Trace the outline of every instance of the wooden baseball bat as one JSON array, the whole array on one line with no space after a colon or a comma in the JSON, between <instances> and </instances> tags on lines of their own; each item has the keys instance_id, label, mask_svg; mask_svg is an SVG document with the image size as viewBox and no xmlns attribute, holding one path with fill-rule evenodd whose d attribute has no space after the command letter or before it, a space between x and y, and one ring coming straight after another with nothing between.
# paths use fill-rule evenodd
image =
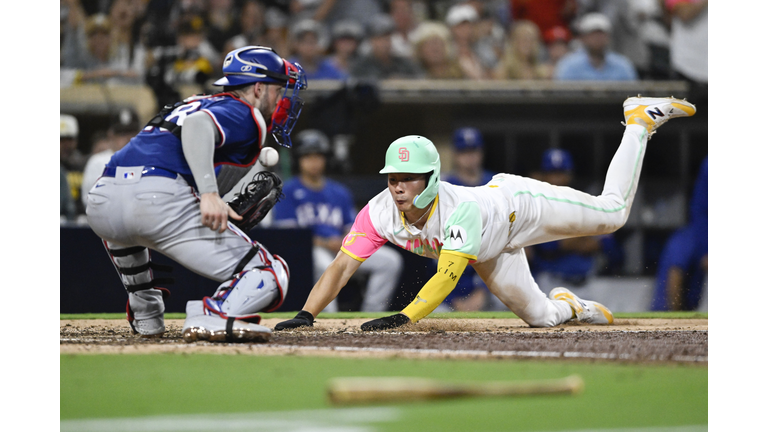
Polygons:
<instances>
[{"instance_id":1,"label":"wooden baseball bat","mask_svg":"<svg viewBox=\"0 0 768 432\"><path fill-rule=\"evenodd\" d=\"M417 401L466 397L509 396L549 395L554 394L576 394L583 391L584 383L581 377L576 374L561 379L539 380L512 382L488 382L454 383L430 379L399 377L366 377L336 378L329 381L327 392L330 402L335 405L345 405Z\"/></svg>"}]
</instances>

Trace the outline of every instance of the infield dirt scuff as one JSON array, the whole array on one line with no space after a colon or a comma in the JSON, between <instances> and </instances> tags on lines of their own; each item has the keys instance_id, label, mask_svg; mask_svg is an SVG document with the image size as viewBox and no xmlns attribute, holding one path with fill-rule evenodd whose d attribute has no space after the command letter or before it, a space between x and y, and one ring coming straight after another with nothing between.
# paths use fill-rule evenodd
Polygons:
<instances>
[{"instance_id":1,"label":"infield dirt scuff","mask_svg":"<svg viewBox=\"0 0 768 432\"><path fill-rule=\"evenodd\" d=\"M123 320L60 320L60 354L77 354L202 353L268 355L307 355L345 357L483 358L512 357L578 358L649 362L687 362L706 363L708 352L708 325L706 319L639 319L617 320L614 325L604 326L570 323L551 328L531 328L520 319L428 319L387 332L362 332L359 327L367 319L319 319L313 327L273 333L271 341L264 344L213 343L201 342L187 344L181 339L182 320L167 320L164 337L148 339L136 337ZM261 324L272 328L282 319L266 319Z\"/></svg>"}]
</instances>

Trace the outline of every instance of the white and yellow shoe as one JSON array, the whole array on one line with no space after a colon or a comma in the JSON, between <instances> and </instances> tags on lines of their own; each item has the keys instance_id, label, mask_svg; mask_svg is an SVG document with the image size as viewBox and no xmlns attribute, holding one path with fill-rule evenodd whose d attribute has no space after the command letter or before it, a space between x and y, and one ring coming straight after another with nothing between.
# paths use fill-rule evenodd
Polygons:
<instances>
[{"instance_id":1,"label":"white and yellow shoe","mask_svg":"<svg viewBox=\"0 0 768 432\"><path fill-rule=\"evenodd\" d=\"M613 315L610 310L603 305L593 301L582 300L571 291L563 287L553 288L549 295L550 300L559 300L564 301L569 304L574 313L576 321L594 324L612 324L614 321Z\"/></svg>"},{"instance_id":2,"label":"white and yellow shoe","mask_svg":"<svg viewBox=\"0 0 768 432\"><path fill-rule=\"evenodd\" d=\"M624 125L636 124L645 127L649 135L649 139L655 132L657 128L671 119L679 117L692 117L696 112L696 106L687 101L678 99L673 97L665 98L661 98L643 97L639 95L626 99L623 104L625 121Z\"/></svg>"}]
</instances>

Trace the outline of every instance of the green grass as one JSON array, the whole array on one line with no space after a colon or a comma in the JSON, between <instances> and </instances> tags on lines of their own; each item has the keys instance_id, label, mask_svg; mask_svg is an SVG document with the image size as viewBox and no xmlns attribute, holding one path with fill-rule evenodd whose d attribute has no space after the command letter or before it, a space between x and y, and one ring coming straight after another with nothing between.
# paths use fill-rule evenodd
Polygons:
<instances>
[{"instance_id":1,"label":"green grass","mask_svg":"<svg viewBox=\"0 0 768 432\"><path fill-rule=\"evenodd\" d=\"M392 376L423 377L457 381L518 380L559 378L578 373L585 381L585 393L575 396L543 396L519 398L481 398L388 405L398 410L393 419L376 425L375 430L392 431L547 431L601 428L621 428L707 424L708 368L703 366L614 364L601 362L458 360L376 359L344 359L284 356L161 354L157 355L60 355L60 416L61 420L215 413L244 413L326 409L331 407L325 398L325 385L330 378L341 376Z\"/></svg>"},{"instance_id":2,"label":"green grass","mask_svg":"<svg viewBox=\"0 0 768 432\"><path fill-rule=\"evenodd\" d=\"M707 319L709 314L698 312L635 312L633 313L616 313L615 317L619 319L661 318L668 319ZM448 313L433 313L427 318L481 318L485 319L512 318L517 318L513 312L450 312ZM391 313L388 312L339 312L337 313L321 313L317 318L336 319L377 318ZM125 319L125 313L99 313L97 314L60 314L60 319ZM261 313L263 319L276 318L282 318L289 319L295 316L296 312L279 312L275 313ZM166 319L184 319L185 313L165 313Z\"/></svg>"}]
</instances>

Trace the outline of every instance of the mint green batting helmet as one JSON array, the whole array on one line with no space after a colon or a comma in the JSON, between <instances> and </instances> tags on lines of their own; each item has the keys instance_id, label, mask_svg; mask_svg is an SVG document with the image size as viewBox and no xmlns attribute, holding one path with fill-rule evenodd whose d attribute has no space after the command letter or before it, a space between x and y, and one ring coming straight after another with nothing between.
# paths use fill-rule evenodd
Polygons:
<instances>
[{"instance_id":1,"label":"mint green batting helmet","mask_svg":"<svg viewBox=\"0 0 768 432\"><path fill-rule=\"evenodd\" d=\"M425 190L414 198L413 202L416 207L422 209L428 206L437 196L440 179L440 171L441 167L439 154L433 143L425 137L414 135L402 137L391 143L387 150L385 160L385 167L379 172L384 174L393 173L411 173L422 174L431 173L427 181Z\"/></svg>"}]
</instances>

